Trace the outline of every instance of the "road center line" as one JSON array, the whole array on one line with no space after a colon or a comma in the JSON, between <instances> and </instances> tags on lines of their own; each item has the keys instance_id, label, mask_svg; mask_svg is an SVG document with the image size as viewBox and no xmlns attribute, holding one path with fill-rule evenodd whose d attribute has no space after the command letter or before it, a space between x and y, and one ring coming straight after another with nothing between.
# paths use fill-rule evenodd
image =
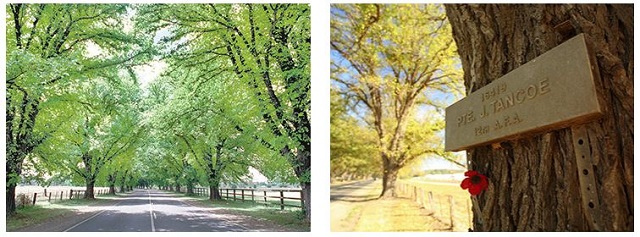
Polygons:
<instances>
[{"instance_id":1,"label":"road center line","mask_svg":"<svg viewBox=\"0 0 640 237\"><path fill-rule=\"evenodd\" d=\"M151 226L152 232L156 232L155 231L154 216L152 202L151 203L151 198L150 191L146 191L148 192L149 200L149 204L150 208L149 210L151 222Z\"/></svg>"}]
</instances>

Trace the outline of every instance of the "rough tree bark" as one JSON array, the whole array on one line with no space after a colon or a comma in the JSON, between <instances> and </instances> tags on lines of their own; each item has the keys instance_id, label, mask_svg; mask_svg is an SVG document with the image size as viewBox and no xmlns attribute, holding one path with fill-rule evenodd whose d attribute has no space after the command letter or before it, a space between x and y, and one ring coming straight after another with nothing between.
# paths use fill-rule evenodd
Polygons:
<instances>
[{"instance_id":1,"label":"rough tree bark","mask_svg":"<svg viewBox=\"0 0 640 237\"><path fill-rule=\"evenodd\" d=\"M469 94L581 32L592 43L600 73L600 95L604 102L604 117L586 125L593 157L597 193L601 202L600 231L633 231L633 5L447 5L446 10L453 29L464 71L465 86ZM596 230L587 221L581 204L580 189L570 129L564 129L504 143L501 149L492 149L490 145L468 150L469 168L487 175L490 181L489 188L477 198L481 213L474 212L474 231L589 231Z\"/></svg>"},{"instance_id":2,"label":"rough tree bark","mask_svg":"<svg viewBox=\"0 0 640 237\"><path fill-rule=\"evenodd\" d=\"M383 198L392 198L397 196L395 189L396 183L398 176L399 170L403 167L397 166L394 159L389 159L383 151L381 155L383 162L383 171L382 182L383 188L380 197Z\"/></svg>"}]
</instances>

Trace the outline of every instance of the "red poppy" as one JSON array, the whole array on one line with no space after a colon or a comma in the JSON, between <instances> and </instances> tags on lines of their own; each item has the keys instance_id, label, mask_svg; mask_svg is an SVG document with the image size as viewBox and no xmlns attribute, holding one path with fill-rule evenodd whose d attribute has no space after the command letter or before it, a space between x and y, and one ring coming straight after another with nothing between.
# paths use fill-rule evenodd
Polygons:
<instances>
[{"instance_id":1,"label":"red poppy","mask_svg":"<svg viewBox=\"0 0 640 237\"><path fill-rule=\"evenodd\" d=\"M462 189L468 189L469 193L474 196L479 194L488 187L488 180L486 176L481 174L476 171L472 170L468 170L464 175L468 177L464 179L460 185Z\"/></svg>"}]
</instances>

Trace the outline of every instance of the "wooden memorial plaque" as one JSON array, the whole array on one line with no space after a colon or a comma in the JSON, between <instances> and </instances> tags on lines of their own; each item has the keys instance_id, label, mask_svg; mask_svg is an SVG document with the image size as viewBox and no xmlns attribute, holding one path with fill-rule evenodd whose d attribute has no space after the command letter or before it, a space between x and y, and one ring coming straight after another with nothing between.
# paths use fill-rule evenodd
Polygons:
<instances>
[{"instance_id":1,"label":"wooden memorial plaque","mask_svg":"<svg viewBox=\"0 0 640 237\"><path fill-rule=\"evenodd\" d=\"M455 151L464 150L472 147L494 143L537 133L571 126L577 124L584 123L601 115L602 109L599 103L595 87L594 80L598 75L594 57L589 51L583 34L580 34L543 54L500 78L481 88L446 109L445 151Z\"/></svg>"}]
</instances>

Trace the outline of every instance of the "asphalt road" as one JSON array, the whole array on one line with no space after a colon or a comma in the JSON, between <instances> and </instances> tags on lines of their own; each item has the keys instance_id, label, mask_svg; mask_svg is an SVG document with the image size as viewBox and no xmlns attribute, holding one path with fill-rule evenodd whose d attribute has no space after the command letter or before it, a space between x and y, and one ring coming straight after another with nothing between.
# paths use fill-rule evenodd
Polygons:
<instances>
[{"instance_id":1,"label":"asphalt road","mask_svg":"<svg viewBox=\"0 0 640 237\"><path fill-rule=\"evenodd\" d=\"M97 214L86 219L64 231L73 232L153 232L160 231L165 232L169 231L186 232L239 231L247 231L247 228L232 222L221 215L217 215L204 209L192 206L182 201L174 195L157 190L149 190L137 189L132 194L119 198L122 200L111 206L105 207L105 209Z\"/></svg>"}]
</instances>

